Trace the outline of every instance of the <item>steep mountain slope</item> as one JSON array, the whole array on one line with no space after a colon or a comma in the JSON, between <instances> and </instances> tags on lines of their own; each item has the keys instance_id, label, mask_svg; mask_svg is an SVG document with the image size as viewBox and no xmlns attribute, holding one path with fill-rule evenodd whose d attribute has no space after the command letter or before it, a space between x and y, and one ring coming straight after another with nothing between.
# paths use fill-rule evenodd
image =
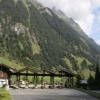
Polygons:
<instances>
[{"instance_id":1,"label":"steep mountain slope","mask_svg":"<svg viewBox=\"0 0 100 100\"><path fill-rule=\"evenodd\" d=\"M87 36L77 23L75 21L74 22L72 18L68 18L61 10L56 10L58 9L54 8L52 9L55 14L65 22L67 23L65 24L67 24L73 28L77 33L77 34L82 35L80 36L85 38L83 39L87 42L88 46L90 44L94 49L95 47L95 49L100 55L100 50L99 46L95 43L95 41Z\"/></svg>"},{"instance_id":2,"label":"steep mountain slope","mask_svg":"<svg viewBox=\"0 0 100 100\"><path fill-rule=\"evenodd\" d=\"M67 42L69 41L68 45L70 45L71 42L72 46L71 46L72 48L75 46L78 46L78 50L75 50L75 49L74 47L74 52L76 51L76 53L77 55L77 51L83 52L80 54L84 54L85 57L85 55L87 56L91 56L90 60L92 57L93 59L95 54L95 56L100 55L100 50L99 46L95 43L93 39L89 38L82 30L77 23L75 23L72 19L65 16L64 16L63 12L61 14L61 12L60 10L61 15L56 12L56 14L48 8L44 8L51 12L53 16L51 16L45 12L44 14L43 12L44 17L45 17L49 24L53 28L62 36L64 37L62 38L65 38ZM73 52L73 49L72 49L71 48L72 52ZM63 17L62 17L62 14L63 16L65 17Z\"/></svg>"},{"instance_id":3,"label":"steep mountain slope","mask_svg":"<svg viewBox=\"0 0 100 100\"><path fill-rule=\"evenodd\" d=\"M95 64L97 55L99 56L100 54L100 49L95 42L86 35L84 33L80 28L73 20L66 17L66 22L65 19L59 17L59 15L54 11L48 8L45 8L35 1L29 0L30 1L24 0L0 0L0 63L10 64L8 65L13 66L17 68L24 66L39 68L43 66L50 68L57 68L61 67L61 66L69 69L73 71L78 71L82 69L86 69L93 70L94 68L93 64ZM85 65L81 66L82 62L84 63L84 60L89 66Z\"/></svg>"}]
</instances>

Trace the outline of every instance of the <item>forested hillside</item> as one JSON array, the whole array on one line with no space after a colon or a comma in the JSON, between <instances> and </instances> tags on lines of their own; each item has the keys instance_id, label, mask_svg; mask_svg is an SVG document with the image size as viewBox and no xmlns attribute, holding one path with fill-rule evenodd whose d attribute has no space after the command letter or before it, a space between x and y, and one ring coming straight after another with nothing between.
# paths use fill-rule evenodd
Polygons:
<instances>
[{"instance_id":1,"label":"forested hillside","mask_svg":"<svg viewBox=\"0 0 100 100\"><path fill-rule=\"evenodd\" d=\"M35 1L29 0L0 0L0 63L3 63L16 68L16 69L20 69L22 67L29 67L38 68L42 67L53 68L53 69L63 67L68 69L74 72L85 71L89 72L94 70L97 59L98 58L99 60L100 56L100 47L90 38L84 33L77 23L76 23L70 18L62 14L63 12L52 9L52 10L46 7L41 6L40 4Z\"/></svg>"}]
</instances>

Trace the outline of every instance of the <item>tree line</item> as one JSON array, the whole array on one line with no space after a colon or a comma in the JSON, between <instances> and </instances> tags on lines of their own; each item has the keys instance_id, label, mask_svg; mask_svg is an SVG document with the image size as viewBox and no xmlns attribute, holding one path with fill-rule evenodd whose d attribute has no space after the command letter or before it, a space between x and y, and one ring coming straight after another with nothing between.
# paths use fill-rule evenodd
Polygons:
<instances>
[{"instance_id":1,"label":"tree line","mask_svg":"<svg viewBox=\"0 0 100 100\"><path fill-rule=\"evenodd\" d=\"M100 89L100 68L98 63L96 66L95 77L93 77L90 73L90 76L88 80L88 87L91 89Z\"/></svg>"},{"instance_id":2,"label":"tree line","mask_svg":"<svg viewBox=\"0 0 100 100\"><path fill-rule=\"evenodd\" d=\"M95 73L94 77L91 73L87 81L87 84L81 84L81 80L83 80L81 75L79 73L77 76L76 86L79 88L83 87L83 89L85 85L85 88L91 89L100 90L100 68L99 64L96 64Z\"/></svg>"}]
</instances>

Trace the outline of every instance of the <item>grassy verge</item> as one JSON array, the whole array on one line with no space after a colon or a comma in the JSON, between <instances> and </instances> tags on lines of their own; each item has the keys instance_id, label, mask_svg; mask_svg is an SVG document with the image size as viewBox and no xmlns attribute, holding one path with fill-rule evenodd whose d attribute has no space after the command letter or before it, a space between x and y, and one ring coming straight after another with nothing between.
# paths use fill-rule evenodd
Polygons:
<instances>
[{"instance_id":1,"label":"grassy verge","mask_svg":"<svg viewBox=\"0 0 100 100\"><path fill-rule=\"evenodd\" d=\"M80 89L76 89L78 90L86 93L90 95L91 96L95 97L100 100L100 93L95 92L90 90Z\"/></svg>"},{"instance_id":2,"label":"grassy verge","mask_svg":"<svg viewBox=\"0 0 100 100\"><path fill-rule=\"evenodd\" d=\"M8 91L4 90L6 89L0 88L0 100L12 100L12 98Z\"/></svg>"}]
</instances>

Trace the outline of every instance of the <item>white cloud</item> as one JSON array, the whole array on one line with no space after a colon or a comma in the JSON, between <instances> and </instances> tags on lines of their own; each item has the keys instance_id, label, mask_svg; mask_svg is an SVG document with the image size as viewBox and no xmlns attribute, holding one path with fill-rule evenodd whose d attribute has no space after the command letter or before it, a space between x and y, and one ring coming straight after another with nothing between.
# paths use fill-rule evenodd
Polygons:
<instances>
[{"instance_id":1,"label":"white cloud","mask_svg":"<svg viewBox=\"0 0 100 100\"><path fill-rule=\"evenodd\" d=\"M100 40L96 40L96 43L100 45Z\"/></svg>"},{"instance_id":2,"label":"white cloud","mask_svg":"<svg viewBox=\"0 0 100 100\"><path fill-rule=\"evenodd\" d=\"M56 8L60 9L64 12L65 12L67 16L72 17L81 27L89 36L92 32L91 31L95 15L94 15L93 11L94 7L100 6L100 0L37 0L43 3L45 5L51 8L55 6Z\"/></svg>"},{"instance_id":3,"label":"white cloud","mask_svg":"<svg viewBox=\"0 0 100 100\"><path fill-rule=\"evenodd\" d=\"M92 4L93 3L96 5L94 6L98 6L96 7L100 6L100 0L92 0Z\"/></svg>"}]
</instances>

